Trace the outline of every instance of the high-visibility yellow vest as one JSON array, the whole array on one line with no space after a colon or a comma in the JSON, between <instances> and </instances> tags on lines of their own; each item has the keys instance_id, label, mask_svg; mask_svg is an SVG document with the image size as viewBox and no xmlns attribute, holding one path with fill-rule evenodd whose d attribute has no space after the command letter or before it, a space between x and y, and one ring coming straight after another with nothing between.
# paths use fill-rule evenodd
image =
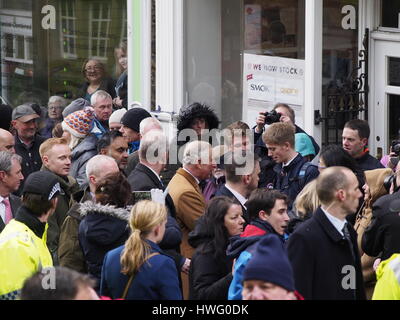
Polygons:
<instances>
[{"instance_id":1,"label":"high-visibility yellow vest","mask_svg":"<svg viewBox=\"0 0 400 320\"><path fill-rule=\"evenodd\" d=\"M53 267L53 262L51 256L46 244L47 236L47 230L48 226L46 223L45 231L42 238L37 237L32 230L22 223L15 220L11 220L0 234L0 300L13 300L18 298L25 280L35 273L43 268Z\"/></svg>"},{"instance_id":2,"label":"high-visibility yellow vest","mask_svg":"<svg viewBox=\"0 0 400 320\"><path fill-rule=\"evenodd\" d=\"M372 299L373 300L400 300L400 254L394 254L391 258L382 262L381 263L376 271L377 278L377 282Z\"/></svg>"}]
</instances>

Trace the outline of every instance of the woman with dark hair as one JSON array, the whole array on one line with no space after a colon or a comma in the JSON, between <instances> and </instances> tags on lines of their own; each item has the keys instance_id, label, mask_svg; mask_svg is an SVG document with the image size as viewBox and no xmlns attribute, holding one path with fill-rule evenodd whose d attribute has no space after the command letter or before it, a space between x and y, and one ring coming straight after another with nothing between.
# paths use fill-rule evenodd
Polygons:
<instances>
[{"instance_id":1,"label":"woman with dark hair","mask_svg":"<svg viewBox=\"0 0 400 320\"><path fill-rule=\"evenodd\" d=\"M98 60L94 59L89 59L84 61L82 68L82 73L86 81L78 91L77 98L83 98L89 102L91 101L91 97L96 91L103 90L108 92L114 99L116 95L115 90L115 81L107 76L106 70L104 64Z\"/></svg>"},{"instance_id":2,"label":"woman with dark hair","mask_svg":"<svg viewBox=\"0 0 400 320\"><path fill-rule=\"evenodd\" d=\"M238 235L243 231L244 223L241 206L232 200L226 197L215 197L209 202L204 215L198 221L194 230L189 235L189 242L196 250L192 258L189 274L189 287L191 300L227 300L229 286L232 280L232 269L233 261L226 256L226 251L229 242L229 238Z\"/></svg>"},{"instance_id":3,"label":"woman with dark hair","mask_svg":"<svg viewBox=\"0 0 400 320\"><path fill-rule=\"evenodd\" d=\"M107 252L122 245L128 239L130 231L128 226L129 216L129 209L127 205L130 199L131 193L131 187L122 173L114 173L107 176L98 183L95 194L95 202L89 201L82 204L79 209L82 220L79 226L79 240L88 268L88 273L97 279L100 280L102 266L104 257Z\"/></svg>"},{"instance_id":4,"label":"woman with dark hair","mask_svg":"<svg viewBox=\"0 0 400 320\"><path fill-rule=\"evenodd\" d=\"M319 159L319 163L318 165L320 171L326 168L334 166L340 166L348 168L355 173L361 188L365 182L365 178L363 172L359 167L357 163L351 155L347 152L340 146L336 145L328 145L322 149Z\"/></svg>"}]
</instances>

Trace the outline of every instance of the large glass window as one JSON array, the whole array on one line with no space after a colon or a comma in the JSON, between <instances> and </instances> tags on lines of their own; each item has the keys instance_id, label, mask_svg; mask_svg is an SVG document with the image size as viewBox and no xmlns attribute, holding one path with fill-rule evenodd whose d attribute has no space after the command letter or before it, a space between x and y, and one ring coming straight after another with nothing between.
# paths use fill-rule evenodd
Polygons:
<instances>
[{"instance_id":1,"label":"large glass window","mask_svg":"<svg viewBox=\"0 0 400 320\"><path fill-rule=\"evenodd\" d=\"M221 118L223 127L242 118L243 103L243 53L248 53L300 59L304 59L304 4L305 0L185 0L185 7L185 58L186 103L191 103L196 101L211 104Z\"/></svg>"},{"instance_id":2,"label":"large glass window","mask_svg":"<svg viewBox=\"0 0 400 320\"><path fill-rule=\"evenodd\" d=\"M379 24L383 27L390 28L396 28L396 29L400 28L400 21L399 17L400 13L400 1L398 0L382 0L381 3L381 24Z\"/></svg>"},{"instance_id":3,"label":"large glass window","mask_svg":"<svg viewBox=\"0 0 400 320\"><path fill-rule=\"evenodd\" d=\"M126 0L54 0L50 1L34 0L1 0L0 5L0 33L2 46L0 53L1 63L0 94L10 105L15 106L28 101L34 101L46 106L49 97L53 95L61 95L70 100L79 97L79 89L85 81L82 71L82 64L87 59L94 58L100 60L104 64L107 76L116 79L116 68L115 49L127 36L127 11Z\"/></svg>"},{"instance_id":4,"label":"large glass window","mask_svg":"<svg viewBox=\"0 0 400 320\"><path fill-rule=\"evenodd\" d=\"M353 79L358 76L357 70L358 64L358 0L324 0L323 15L323 82L322 86L323 92L323 107L325 116L329 115L336 117L323 124L325 127L323 139L326 143L341 143L341 130L346 122L352 118L351 108L356 108L358 96L348 95L354 88Z\"/></svg>"}]
</instances>

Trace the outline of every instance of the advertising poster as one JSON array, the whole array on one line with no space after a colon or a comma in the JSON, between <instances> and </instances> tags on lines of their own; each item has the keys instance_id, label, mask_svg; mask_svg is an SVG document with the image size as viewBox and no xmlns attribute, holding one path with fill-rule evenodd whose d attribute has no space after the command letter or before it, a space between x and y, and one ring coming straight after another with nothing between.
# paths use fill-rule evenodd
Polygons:
<instances>
[{"instance_id":1,"label":"advertising poster","mask_svg":"<svg viewBox=\"0 0 400 320\"><path fill-rule=\"evenodd\" d=\"M243 105L243 111L244 119L250 126L254 125L259 113L269 111L278 103L284 103L290 105L294 110L296 114L296 122L301 128L304 124L303 116L304 96L305 62L303 60L248 54L244 54Z\"/></svg>"}]
</instances>

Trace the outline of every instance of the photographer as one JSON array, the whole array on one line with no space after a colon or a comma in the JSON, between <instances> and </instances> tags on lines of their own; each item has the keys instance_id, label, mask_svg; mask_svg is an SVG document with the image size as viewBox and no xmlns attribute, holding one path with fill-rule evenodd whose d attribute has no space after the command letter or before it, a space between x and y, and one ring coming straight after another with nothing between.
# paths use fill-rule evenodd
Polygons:
<instances>
[{"instance_id":1,"label":"photographer","mask_svg":"<svg viewBox=\"0 0 400 320\"><path fill-rule=\"evenodd\" d=\"M361 247L363 251L368 255L374 257L380 256L382 261L390 258L392 254L400 252L400 218L399 214L400 208L399 202L400 198L400 170L397 170L396 173L385 179L384 185L388 193L390 189L391 194L383 196L374 203L372 207L372 219L370 224L363 234Z\"/></svg>"},{"instance_id":2,"label":"photographer","mask_svg":"<svg viewBox=\"0 0 400 320\"><path fill-rule=\"evenodd\" d=\"M382 165L393 170L395 173L400 157L400 140L393 140L391 146L389 155L385 155L380 161Z\"/></svg>"},{"instance_id":3,"label":"photographer","mask_svg":"<svg viewBox=\"0 0 400 320\"><path fill-rule=\"evenodd\" d=\"M261 171L259 185L260 188L267 187L274 181L275 175L273 168L276 164L268 154L268 150L262 138L262 135L265 129L265 125L269 125L280 122L285 123L291 123L295 128L296 137L299 134L306 134L302 138L303 144L308 145L312 145L314 148L314 154L311 155L311 160L320 152L320 148L313 138L306 133L299 127L295 123L295 112L288 104L278 103L270 113L266 112L260 113L257 119L257 125L254 130L255 151L261 159L260 164ZM296 152L303 154L300 146L296 144L295 146ZM305 141L303 140L308 137L310 141Z\"/></svg>"},{"instance_id":4,"label":"photographer","mask_svg":"<svg viewBox=\"0 0 400 320\"><path fill-rule=\"evenodd\" d=\"M270 125L279 122L290 123L295 126L296 130L296 134L302 133L307 135L315 149L315 157L319 153L320 149L319 145L317 143L312 136L308 135L305 131L295 124L295 113L293 109L289 106L287 104L279 103L274 108L270 113L260 113L257 119L257 125L255 129L255 141L257 145L264 130L265 124ZM300 150L295 150L298 152Z\"/></svg>"}]
</instances>

